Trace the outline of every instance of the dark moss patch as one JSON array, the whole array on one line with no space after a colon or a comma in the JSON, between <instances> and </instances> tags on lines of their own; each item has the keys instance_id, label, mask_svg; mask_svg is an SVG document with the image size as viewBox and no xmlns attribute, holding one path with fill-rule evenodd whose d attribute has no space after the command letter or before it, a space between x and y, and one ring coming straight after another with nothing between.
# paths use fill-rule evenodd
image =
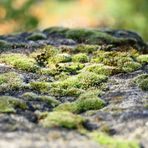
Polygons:
<instances>
[{"instance_id":1,"label":"dark moss patch","mask_svg":"<svg viewBox=\"0 0 148 148\"><path fill-rule=\"evenodd\" d=\"M32 33L29 37L28 35L27 40L37 41L38 40L43 40L47 38L46 35L40 32L36 32Z\"/></svg>"}]
</instances>

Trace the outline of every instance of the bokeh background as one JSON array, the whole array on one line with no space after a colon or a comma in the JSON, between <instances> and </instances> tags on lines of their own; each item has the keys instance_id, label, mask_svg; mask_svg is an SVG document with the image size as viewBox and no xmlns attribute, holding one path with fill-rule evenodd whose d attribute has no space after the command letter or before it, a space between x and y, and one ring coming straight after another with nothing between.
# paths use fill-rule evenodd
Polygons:
<instances>
[{"instance_id":1,"label":"bokeh background","mask_svg":"<svg viewBox=\"0 0 148 148\"><path fill-rule=\"evenodd\" d=\"M120 28L134 30L143 36L145 40L148 40L148 26L147 28L148 20L148 0L0 0L0 34L4 34L15 33L22 31L32 31L36 29L43 29L52 26L76 27L99 27Z\"/></svg>"}]
</instances>

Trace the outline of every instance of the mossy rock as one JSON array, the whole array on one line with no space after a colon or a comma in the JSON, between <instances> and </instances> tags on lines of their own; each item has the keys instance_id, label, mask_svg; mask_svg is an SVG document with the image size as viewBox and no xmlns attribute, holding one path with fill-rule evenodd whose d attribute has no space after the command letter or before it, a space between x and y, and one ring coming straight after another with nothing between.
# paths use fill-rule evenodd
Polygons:
<instances>
[{"instance_id":1,"label":"mossy rock","mask_svg":"<svg viewBox=\"0 0 148 148\"><path fill-rule=\"evenodd\" d=\"M69 129L78 129L83 127L83 123L85 122L85 119L82 117L78 115L76 115L66 111L52 111L54 112L49 112L45 118L40 120L40 124L44 127L46 128L57 127L63 127Z\"/></svg>"},{"instance_id":2,"label":"mossy rock","mask_svg":"<svg viewBox=\"0 0 148 148\"><path fill-rule=\"evenodd\" d=\"M0 55L0 62L2 62L10 65L18 69L19 69L30 72L34 72L39 69L38 68L36 61L32 58L30 58L24 54L14 53L10 53L8 54L4 54Z\"/></svg>"},{"instance_id":3,"label":"mossy rock","mask_svg":"<svg viewBox=\"0 0 148 148\"><path fill-rule=\"evenodd\" d=\"M15 113L17 108L25 110L26 108L27 110L27 106L26 103L16 98L9 96L0 96L0 113Z\"/></svg>"},{"instance_id":4,"label":"mossy rock","mask_svg":"<svg viewBox=\"0 0 148 148\"><path fill-rule=\"evenodd\" d=\"M22 97L23 98L25 99L23 100L30 101L39 101L47 103L49 105L53 106L54 107L58 105L59 105L60 102L53 97L52 96L42 95L38 95L32 92L27 92L23 94Z\"/></svg>"},{"instance_id":5,"label":"mossy rock","mask_svg":"<svg viewBox=\"0 0 148 148\"><path fill-rule=\"evenodd\" d=\"M3 48L7 48L11 47L11 44L8 42L4 40L1 40L0 38L0 49Z\"/></svg>"},{"instance_id":6,"label":"mossy rock","mask_svg":"<svg viewBox=\"0 0 148 148\"><path fill-rule=\"evenodd\" d=\"M36 32L32 33L29 37L28 35L27 40L37 41L38 40L44 40L48 37L46 35L40 32Z\"/></svg>"},{"instance_id":7,"label":"mossy rock","mask_svg":"<svg viewBox=\"0 0 148 148\"><path fill-rule=\"evenodd\" d=\"M110 148L139 148L141 147L139 143L135 140L127 140L119 138L113 138L104 133L98 132L93 132L88 135L95 141L102 145L106 146Z\"/></svg>"},{"instance_id":8,"label":"mossy rock","mask_svg":"<svg viewBox=\"0 0 148 148\"><path fill-rule=\"evenodd\" d=\"M14 72L10 72L6 73L0 74L0 92L4 92L13 90L17 90L21 88L23 81L23 80L20 76L20 75Z\"/></svg>"}]
</instances>

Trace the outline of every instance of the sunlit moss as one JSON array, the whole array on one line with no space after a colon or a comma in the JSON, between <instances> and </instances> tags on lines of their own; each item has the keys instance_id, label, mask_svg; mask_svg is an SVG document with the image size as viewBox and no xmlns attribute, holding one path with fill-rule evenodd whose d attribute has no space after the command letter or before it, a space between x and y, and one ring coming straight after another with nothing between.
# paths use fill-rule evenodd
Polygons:
<instances>
[{"instance_id":1,"label":"sunlit moss","mask_svg":"<svg viewBox=\"0 0 148 148\"><path fill-rule=\"evenodd\" d=\"M82 70L84 71L95 72L93 73L106 75L108 76L111 75L118 73L119 70L115 67L111 66L109 66L101 64L92 64L87 66Z\"/></svg>"},{"instance_id":2,"label":"sunlit moss","mask_svg":"<svg viewBox=\"0 0 148 148\"><path fill-rule=\"evenodd\" d=\"M138 61L143 64L147 64L148 62L148 55L147 54L145 55L139 55L137 58Z\"/></svg>"},{"instance_id":3,"label":"sunlit moss","mask_svg":"<svg viewBox=\"0 0 148 148\"><path fill-rule=\"evenodd\" d=\"M91 61L91 62L96 63L101 63L105 65L112 66L113 66L118 69L118 72L131 72L136 70L142 67L143 66L139 63L135 61L135 60L137 56L136 52L135 54L133 53L123 52L111 51L113 52L98 51L94 56Z\"/></svg>"},{"instance_id":4,"label":"sunlit moss","mask_svg":"<svg viewBox=\"0 0 148 148\"><path fill-rule=\"evenodd\" d=\"M19 76L20 75L14 72L9 72L7 73L0 74L0 92L2 92L14 90L19 90L17 89L21 88L23 81L21 77Z\"/></svg>"},{"instance_id":5,"label":"sunlit moss","mask_svg":"<svg viewBox=\"0 0 148 148\"><path fill-rule=\"evenodd\" d=\"M11 65L16 68L19 69L26 71L28 71L35 72L38 68L38 67L35 60L33 58L29 58L29 57L23 54L15 53L10 53L8 54L4 54L0 55L0 62L1 62Z\"/></svg>"},{"instance_id":6,"label":"sunlit moss","mask_svg":"<svg viewBox=\"0 0 148 148\"><path fill-rule=\"evenodd\" d=\"M89 92L82 93L77 100L71 103L64 103L55 108L55 110L59 110L68 111L75 113L79 113L84 112L90 110L97 110L103 108L105 106L105 102L99 98L98 99L97 93L99 92L95 91L97 92L91 91L87 91Z\"/></svg>"},{"instance_id":7,"label":"sunlit moss","mask_svg":"<svg viewBox=\"0 0 148 148\"><path fill-rule=\"evenodd\" d=\"M42 66L46 66L44 65L48 64L48 60L49 58L54 56L59 53L59 51L56 47L50 46L49 45L41 49L39 49L30 54L31 57L35 58L38 64Z\"/></svg>"},{"instance_id":8,"label":"sunlit moss","mask_svg":"<svg viewBox=\"0 0 148 148\"><path fill-rule=\"evenodd\" d=\"M83 126L84 121L85 123L85 119L82 117L78 115L75 115L69 112L65 111L52 111L54 112L49 112L45 118L40 120L40 124L44 127L48 128L55 127L62 127L70 129L75 129L84 127Z\"/></svg>"},{"instance_id":9,"label":"sunlit moss","mask_svg":"<svg viewBox=\"0 0 148 148\"><path fill-rule=\"evenodd\" d=\"M49 105L52 105L54 107L58 105L59 105L60 102L53 97L45 95L38 95L32 92L27 92L23 94L22 97L27 101L40 101L45 102Z\"/></svg>"},{"instance_id":10,"label":"sunlit moss","mask_svg":"<svg viewBox=\"0 0 148 148\"><path fill-rule=\"evenodd\" d=\"M72 56L66 53L61 53L63 54L58 54L49 58L48 60L48 64L54 63L55 64L60 63L71 62L72 58L70 57Z\"/></svg>"},{"instance_id":11,"label":"sunlit moss","mask_svg":"<svg viewBox=\"0 0 148 148\"><path fill-rule=\"evenodd\" d=\"M72 62L76 62L85 63L89 61L89 60L88 56L84 53L81 53L73 55L72 60L74 61Z\"/></svg>"},{"instance_id":12,"label":"sunlit moss","mask_svg":"<svg viewBox=\"0 0 148 148\"><path fill-rule=\"evenodd\" d=\"M134 81L142 90L147 91L148 91L148 74L144 74L137 76L134 80Z\"/></svg>"},{"instance_id":13,"label":"sunlit moss","mask_svg":"<svg viewBox=\"0 0 148 148\"><path fill-rule=\"evenodd\" d=\"M36 32L32 33L29 37L28 35L27 40L37 41L38 40L42 40L47 38L46 35L40 32Z\"/></svg>"},{"instance_id":14,"label":"sunlit moss","mask_svg":"<svg viewBox=\"0 0 148 148\"><path fill-rule=\"evenodd\" d=\"M95 141L102 145L107 146L111 148L140 148L140 146L138 142L133 140L134 141L130 140L127 140L119 138L113 138L107 135L107 134L97 132L93 132L88 135Z\"/></svg>"},{"instance_id":15,"label":"sunlit moss","mask_svg":"<svg viewBox=\"0 0 148 148\"><path fill-rule=\"evenodd\" d=\"M23 109L23 110L27 108L27 107L26 103L16 98L8 96L0 96L0 113L12 113L16 112L17 107L18 108Z\"/></svg>"}]
</instances>

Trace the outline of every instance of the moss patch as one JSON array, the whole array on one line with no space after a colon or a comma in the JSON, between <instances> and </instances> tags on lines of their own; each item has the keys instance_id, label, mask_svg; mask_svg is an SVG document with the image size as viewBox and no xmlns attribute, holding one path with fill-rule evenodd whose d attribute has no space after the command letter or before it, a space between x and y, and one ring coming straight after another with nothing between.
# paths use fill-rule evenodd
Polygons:
<instances>
[{"instance_id":1,"label":"moss patch","mask_svg":"<svg viewBox=\"0 0 148 148\"><path fill-rule=\"evenodd\" d=\"M90 137L97 142L102 145L107 146L111 148L140 148L140 146L138 142L136 141L132 141L126 140L126 141L123 139L116 138L116 139L109 136L103 133L100 133L94 132L90 134Z\"/></svg>"},{"instance_id":2,"label":"moss patch","mask_svg":"<svg viewBox=\"0 0 148 148\"><path fill-rule=\"evenodd\" d=\"M0 74L0 92L4 92L14 90L19 90L17 89L21 88L23 81L22 79L17 73L13 72L7 72L9 73Z\"/></svg>"},{"instance_id":3,"label":"moss patch","mask_svg":"<svg viewBox=\"0 0 148 148\"><path fill-rule=\"evenodd\" d=\"M40 120L40 124L44 127L48 128L55 127L62 127L70 129L75 129L83 127L83 123L85 122L85 119L78 115L75 115L69 112L65 111L56 111L48 113L46 117L45 118Z\"/></svg>"},{"instance_id":4,"label":"moss patch","mask_svg":"<svg viewBox=\"0 0 148 148\"><path fill-rule=\"evenodd\" d=\"M148 62L148 55L139 55L137 58L138 61L143 64L147 64Z\"/></svg>"},{"instance_id":5,"label":"moss patch","mask_svg":"<svg viewBox=\"0 0 148 148\"><path fill-rule=\"evenodd\" d=\"M84 53L81 53L73 55L72 60L74 61L72 62L76 62L85 63L89 61L89 60L88 56Z\"/></svg>"},{"instance_id":6,"label":"moss patch","mask_svg":"<svg viewBox=\"0 0 148 148\"><path fill-rule=\"evenodd\" d=\"M75 101L71 103L66 103L62 104L55 108L55 110L59 110L68 111L75 113L79 113L84 112L90 110L97 110L103 108L105 106L105 102L99 98L98 97L96 93L97 92L89 91L85 93L80 95L79 98Z\"/></svg>"},{"instance_id":7,"label":"moss patch","mask_svg":"<svg viewBox=\"0 0 148 148\"><path fill-rule=\"evenodd\" d=\"M137 76L134 80L134 82L144 91L148 91L148 74L143 74L139 76Z\"/></svg>"},{"instance_id":8,"label":"moss patch","mask_svg":"<svg viewBox=\"0 0 148 148\"><path fill-rule=\"evenodd\" d=\"M27 92L23 94L22 97L27 101L40 101L45 102L49 105L53 106L54 107L58 105L59 105L60 102L53 97L44 95L38 95L32 92Z\"/></svg>"},{"instance_id":9,"label":"moss patch","mask_svg":"<svg viewBox=\"0 0 148 148\"><path fill-rule=\"evenodd\" d=\"M46 35L40 32L36 32L32 33L28 38L27 36L27 40L37 41L38 40L42 40L47 38Z\"/></svg>"},{"instance_id":10,"label":"moss patch","mask_svg":"<svg viewBox=\"0 0 148 148\"><path fill-rule=\"evenodd\" d=\"M23 110L27 108L26 102L25 104L23 101L22 101L16 98L8 96L0 96L0 113L12 113L16 112L16 108L18 108L23 109Z\"/></svg>"},{"instance_id":11,"label":"moss patch","mask_svg":"<svg viewBox=\"0 0 148 148\"><path fill-rule=\"evenodd\" d=\"M15 53L10 53L8 54L4 54L0 55L0 62L1 62L11 65L16 68L19 69L26 71L33 72L35 72L38 68L38 67L35 60L33 58L29 58L29 57L23 54Z\"/></svg>"}]
</instances>

